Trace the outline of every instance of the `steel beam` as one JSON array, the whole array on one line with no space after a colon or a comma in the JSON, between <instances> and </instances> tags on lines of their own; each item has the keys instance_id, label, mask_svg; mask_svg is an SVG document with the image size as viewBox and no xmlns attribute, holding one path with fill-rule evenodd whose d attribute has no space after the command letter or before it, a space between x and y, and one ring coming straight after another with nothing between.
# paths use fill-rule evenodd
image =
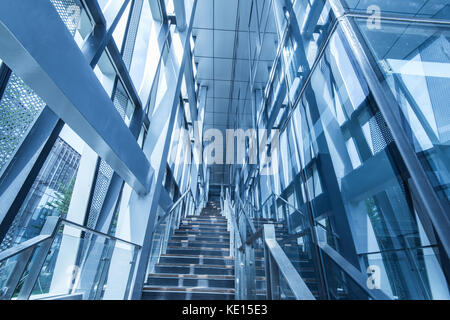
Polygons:
<instances>
[{"instance_id":1,"label":"steel beam","mask_svg":"<svg viewBox=\"0 0 450 320\"><path fill-rule=\"evenodd\" d=\"M186 28L186 14L185 9L184 0L173 0L174 7L176 18L178 31L183 32Z\"/></svg>"}]
</instances>

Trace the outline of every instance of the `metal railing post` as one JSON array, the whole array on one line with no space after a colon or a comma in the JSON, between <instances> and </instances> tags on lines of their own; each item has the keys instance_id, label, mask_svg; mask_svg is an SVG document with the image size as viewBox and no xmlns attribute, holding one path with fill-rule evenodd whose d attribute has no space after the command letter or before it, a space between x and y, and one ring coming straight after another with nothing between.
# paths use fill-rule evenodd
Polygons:
<instances>
[{"instance_id":1,"label":"metal railing post","mask_svg":"<svg viewBox=\"0 0 450 320\"><path fill-rule=\"evenodd\" d=\"M18 300L25 300L29 299L35 284L39 276L41 270L45 262L48 253L50 249L57 231L57 227L59 224L59 217L55 216L51 216L47 218L47 219L41 231L41 234L47 235L52 235L52 237L40 244L36 252L36 256L32 263L30 268L29 273L22 286L18 296ZM32 256L32 254L27 254L27 262ZM26 270L24 268L20 274L21 274Z\"/></svg>"}]
</instances>

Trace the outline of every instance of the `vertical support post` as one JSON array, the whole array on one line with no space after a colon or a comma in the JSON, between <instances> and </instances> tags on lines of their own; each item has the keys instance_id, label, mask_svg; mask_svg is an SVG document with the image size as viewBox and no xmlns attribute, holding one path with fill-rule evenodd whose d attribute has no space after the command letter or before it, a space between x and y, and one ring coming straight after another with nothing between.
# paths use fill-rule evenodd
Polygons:
<instances>
[{"instance_id":1,"label":"vertical support post","mask_svg":"<svg viewBox=\"0 0 450 320\"><path fill-rule=\"evenodd\" d=\"M29 299L35 284L38 278L54 239L59 220L60 217L52 216L48 217L41 231L41 234L46 235L51 235L52 237L40 244L36 252L35 257L30 268L29 273L27 277L22 286L18 296L18 300L24 300ZM32 256L32 254L26 255L29 260ZM20 275L25 271L24 267L22 271Z\"/></svg>"},{"instance_id":2,"label":"vertical support post","mask_svg":"<svg viewBox=\"0 0 450 320\"><path fill-rule=\"evenodd\" d=\"M272 257L270 251L265 243L266 238L272 239L276 239L274 224L265 224L263 227L263 235L264 253L265 269L266 273L267 293L267 300L277 300L280 298L279 291L279 272L278 267Z\"/></svg>"},{"instance_id":3,"label":"vertical support post","mask_svg":"<svg viewBox=\"0 0 450 320\"><path fill-rule=\"evenodd\" d=\"M116 240L114 239L107 239L106 243L108 246L105 251L104 250L105 254L102 258L100 262L100 266L98 272L100 271L100 276L97 285L94 281L92 290L90 291L94 294L93 297L94 300L101 300L102 295L105 285L107 278L108 272L112 257L115 248ZM96 285L96 290L95 288Z\"/></svg>"}]
</instances>

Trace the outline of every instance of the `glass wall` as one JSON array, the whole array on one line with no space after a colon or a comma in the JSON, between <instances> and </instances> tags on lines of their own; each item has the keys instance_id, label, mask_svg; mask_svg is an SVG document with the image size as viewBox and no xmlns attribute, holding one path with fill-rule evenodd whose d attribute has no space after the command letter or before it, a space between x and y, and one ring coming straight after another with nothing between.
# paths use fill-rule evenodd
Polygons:
<instances>
[{"instance_id":1,"label":"glass wall","mask_svg":"<svg viewBox=\"0 0 450 320\"><path fill-rule=\"evenodd\" d=\"M413 183L405 161L375 98L373 83L368 82L358 59L354 40L358 41L374 63L371 68L382 73L378 78L405 133L444 210L449 208L448 100L449 82L449 22L413 21L422 18L449 19L447 1L410 1L406 3L382 1L297 1L274 1L274 12L280 44L260 108L259 127L281 129L277 161L278 171L266 178L261 176L263 200L263 216L274 212L287 229L281 241L283 248L293 262L305 259L325 275L318 283L325 282L327 297L332 299L369 298L321 249L308 251L306 243L314 244L305 234L311 227L318 242L327 244L364 274L374 272L379 278L379 288L393 299L450 299L446 277L448 257L435 232L429 228L429 213L417 201L417 186ZM343 10L356 16L336 21L341 4ZM350 33L343 30L342 23L353 29ZM397 16L408 16L411 21L403 21ZM297 268L302 275L302 266ZM311 290L319 290L309 285Z\"/></svg>"},{"instance_id":2,"label":"glass wall","mask_svg":"<svg viewBox=\"0 0 450 320\"><path fill-rule=\"evenodd\" d=\"M398 22L391 22L383 21L380 29L369 29L365 19L358 19L357 23L383 74L385 83L391 92L391 97L397 102L397 111L402 120L401 122L409 140L444 207L448 208L450 204L450 115L448 111L450 98L450 59L448 53L450 49L450 23L443 25L417 23L413 24Z\"/></svg>"}]
</instances>

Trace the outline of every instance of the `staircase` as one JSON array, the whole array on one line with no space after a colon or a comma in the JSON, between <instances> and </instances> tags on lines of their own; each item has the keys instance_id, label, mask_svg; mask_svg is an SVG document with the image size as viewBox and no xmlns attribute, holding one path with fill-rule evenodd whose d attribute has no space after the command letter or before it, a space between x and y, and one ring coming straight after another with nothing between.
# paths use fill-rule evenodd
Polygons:
<instances>
[{"instance_id":1,"label":"staircase","mask_svg":"<svg viewBox=\"0 0 450 320\"><path fill-rule=\"evenodd\" d=\"M226 218L221 215L220 205L216 202L209 202L199 216L187 216L182 222L180 226L169 239L167 252L161 255L160 259L155 268L154 273L149 274L142 295L142 299L147 300L232 300L235 296L234 260L230 255L229 249L230 241Z\"/></svg>"}]
</instances>

